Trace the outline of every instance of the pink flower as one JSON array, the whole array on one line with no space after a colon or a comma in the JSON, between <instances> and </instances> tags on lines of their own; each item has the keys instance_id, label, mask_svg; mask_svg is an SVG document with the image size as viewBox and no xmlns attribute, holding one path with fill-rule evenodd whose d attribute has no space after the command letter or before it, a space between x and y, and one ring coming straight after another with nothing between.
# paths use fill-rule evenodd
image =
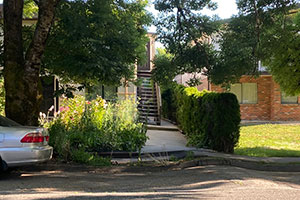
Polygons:
<instances>
[{"instance_id":1,"label":"pink flower","mask_svg":"<svg viewBox=\"0 0 300 200\"><path fill-rule=\"evenodd\" d=\"M59 111L61 112L70 110L68 106L64 107L60 107Z\"/></svg>"}]
</instances>

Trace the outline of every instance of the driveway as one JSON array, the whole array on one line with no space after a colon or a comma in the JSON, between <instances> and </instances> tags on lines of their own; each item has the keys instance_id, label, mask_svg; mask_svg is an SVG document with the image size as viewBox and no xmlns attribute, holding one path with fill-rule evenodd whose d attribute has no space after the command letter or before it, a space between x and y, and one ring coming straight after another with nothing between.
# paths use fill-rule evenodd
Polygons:
<instances>
[{"instance_id":1,"label":"driveway","mask_svg":"<svg viewBox=\"0 0 300 200\"><path fill-rule=\"evenodd\" d=\"M300 173L266 172L250 170L228 166L204 166L182 169L174 167L140 166L116 166L109 168L97 168L78 165L48 163L33 167L25 167L12 171L8 174L2 175L0 179L0 200L10 199L14 200L33 199L63 199L67 200L80 199L180 199L288 199L298 199L300 195Z\"/></svg>"}]
</instances>

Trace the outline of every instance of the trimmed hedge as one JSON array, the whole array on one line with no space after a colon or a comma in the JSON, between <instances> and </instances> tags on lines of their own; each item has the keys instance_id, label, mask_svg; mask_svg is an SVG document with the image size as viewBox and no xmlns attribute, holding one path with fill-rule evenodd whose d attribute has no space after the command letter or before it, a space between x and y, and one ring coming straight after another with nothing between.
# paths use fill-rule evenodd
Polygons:
<instances>
[{"instance_id":1,"label":"trimmed hedge","mask_svg":"<svg viewBox=\"0 0 300 200\"><path fill-rule=\"evenodd\" d=\"M195 87L185 87L181 85L176 85L163 91L162 96L162 100L163 106L162 110L163 116L173 121L176 121L181 129L187 136L189 145L205 148L209 148L220 152L233 153L235 147L238 142L239 137L240 109L238 101L235 95L230 93L218 93L206 91L199 92Z\"/></svg>"}]
</instances>

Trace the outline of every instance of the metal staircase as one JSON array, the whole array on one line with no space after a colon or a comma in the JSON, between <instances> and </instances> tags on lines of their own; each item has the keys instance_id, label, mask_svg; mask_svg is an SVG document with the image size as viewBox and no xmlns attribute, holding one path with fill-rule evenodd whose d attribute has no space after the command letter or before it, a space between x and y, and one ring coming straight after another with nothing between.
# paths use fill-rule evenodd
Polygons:
<instances>
[{"instance_id":1,"label":"metal staircase","mask_svg":"<svg viewBox=\"0 0 300 200\"><path fill-rule=\"evenodd\" d=\"M139 101L138 109L140 112L140 116L142 120L148 124L151 124L160 125L161 121L160 108L161 107L160 102L160 90L156 82L155 84L151 79L151 72L149 71L138 71L137 75L139 79L142 79L142 84L137 89L137 94Z\"/></svg>"}]
</instances>

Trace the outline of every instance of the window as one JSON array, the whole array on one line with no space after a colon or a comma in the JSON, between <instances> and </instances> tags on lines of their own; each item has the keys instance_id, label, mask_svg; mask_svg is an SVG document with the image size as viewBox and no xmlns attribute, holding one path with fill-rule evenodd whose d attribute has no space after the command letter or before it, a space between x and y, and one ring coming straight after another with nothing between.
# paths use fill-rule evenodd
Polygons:
<instances>
[{"instance_id":1,"label":"window","mask_svg":"<svg viewBox=\"0 0 300 200\"><path fill-rule=\"evenodd\" d=\"M238 84L233 84L231 87L230 92L231 92L236 95L239 102L239 103L244 104L256 104L257 102L257 84L255 83L240 83Z\"/></svg>"},{"instance_id":2,"label":"window","mask_svg":"<svg viewBox=\"0 0 300 200\"><path fill-rule=\"evenodd\" d=\"M134 84L130 82L129 82L127 87L121 86L118 88L118 98L121 99L126 99L128 97L134 97L136 93L136 88Z\"/></svg>"},{"instance_id":3,"label":"window","mask_svg":"<svg viewBox=\"0 0 300 200\"><path fill-rule=\"evenodd\" d=\"M281 92L281 103L284 104L297 104L298 102L298 97L296 96L289 96L287 95L283 92Z\"/></svg>"},{"instance_id":4,"label":"window","mask_svg":"<svg viewBox=\"0 0 300 200\"><path fill-rule=\"evenodd\" d=\"M102 85L98 84L100 85L94 86L92 87L87 90L86 91L85 95L88 100L92 100L97 98L97 96L100 96L106 100L110 101L111 100L116 100L117 98L117 87L113 86L106 86Z\"/></svg>"},{"instance_id":5,"label":"window","mask_svg":"<svg viewBox=\"0 0 300 200\"><path fill-rule=\"evenodd\" d=\"M241 94L242 88L241 90L242 84L233 84L231 87L231 88L230 92L236 95L237 98L239 103L243 102L242 101L242 92Z\"/></svg>"}]
</instances>

